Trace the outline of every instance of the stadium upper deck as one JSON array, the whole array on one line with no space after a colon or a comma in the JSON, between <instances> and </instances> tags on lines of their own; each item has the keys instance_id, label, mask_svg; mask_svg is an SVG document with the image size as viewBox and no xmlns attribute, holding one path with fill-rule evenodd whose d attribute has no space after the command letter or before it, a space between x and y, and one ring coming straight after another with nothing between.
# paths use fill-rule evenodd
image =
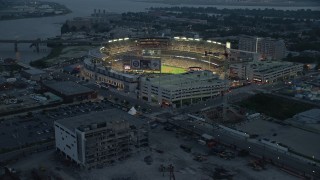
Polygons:
<instances>
[{"instance_id":1,"label":"stadium upper deck","mask_svg":"<svg viewBox=\"0 0 320 180\"><path fill-rule=\"evenodd\" d=\"M168 52L174 52L174 51L199 54L203 56L205 52L212 52L220 55L214 57L218 59L223 59L223 53L225 48L225 44L209 40L196 39L192 38L180 37L176 37L174 38L143 38L135 39L123 38L119 39L109 40L101 50L104 53L109 56L113 56L119 54L135 51L139 51L143 49L157 49L162 50Z\"/></svg>"}]
</instances>

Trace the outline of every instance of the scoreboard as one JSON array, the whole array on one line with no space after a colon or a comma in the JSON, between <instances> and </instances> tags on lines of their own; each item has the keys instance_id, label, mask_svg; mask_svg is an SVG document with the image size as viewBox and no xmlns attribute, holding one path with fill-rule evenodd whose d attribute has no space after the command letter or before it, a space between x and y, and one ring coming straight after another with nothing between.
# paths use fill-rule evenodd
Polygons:
<instances>
[{"instance_id":1,"label":"scoreboard","mask_svg":"<svg viewBox=\"0 0 320 180\"><path fill-rule=\"evenodd\" d=\"M131 62L130 68L133 70L145 70L160 71L161 69L161 59L159 58L151 58L153 59L147 58L143 58L145 59L132 59Z\"/></svg>"}]
</instances>

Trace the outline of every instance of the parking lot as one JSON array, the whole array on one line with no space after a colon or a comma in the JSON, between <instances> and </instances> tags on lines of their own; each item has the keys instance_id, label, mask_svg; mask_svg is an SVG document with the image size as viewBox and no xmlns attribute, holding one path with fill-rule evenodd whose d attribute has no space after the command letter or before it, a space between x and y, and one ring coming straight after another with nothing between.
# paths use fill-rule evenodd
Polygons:
<instances>
[{"instance_id":1,"label":"parking lot","mask_svg":"<svg viewBox=\"0 0 320 180\"><path fill-rule=\"evenodd\" d=\"M67 105L63 105L59 107L51 109L30 113L25 113L25 115L20 115L7 119L2 118L0 125L0 149L5 149L20 148L30 145L33 143L49 141L54 139L54 135L53 124L54 120L61 119L91 112L92 111L101 111L112 108L112 104L106 100L101 102L86 102L77 104Z\"/></svg>"}]
</instances>

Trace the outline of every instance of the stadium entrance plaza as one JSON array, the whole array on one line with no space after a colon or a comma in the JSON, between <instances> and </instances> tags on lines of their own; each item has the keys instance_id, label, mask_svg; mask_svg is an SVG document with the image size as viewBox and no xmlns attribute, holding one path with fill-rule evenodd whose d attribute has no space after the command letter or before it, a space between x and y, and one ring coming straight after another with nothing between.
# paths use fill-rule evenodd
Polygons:
<instances>
[{"instance_id":1,"label":"stadium entrance plaza","mask_svg":"<svg viewBox=\"0 0 320 180\"><path fill-rule=\"evenodd\" d=\"M128 159L100 169L80 170L72 165L67 166L62 160L58 160L57 155L52 151L47 151L27 157L8 166L15 168L24 175L25 179L31 178L31 169L41 169L41 173L45 173L68 180L108 180L125 178L129 178L133 180L164 180L169 179L169 172L165 172L164 175L159 170L160 165L169 166L171 163L174 167L174 173L177 180L195 180L212 179L208 175L213 173L216 167L222 167L235 174L234 179L245 180L252 179L267 180L272 179L291 180L298 179L268 164L265 170L260 171L256 171L252 169L247 165L249 161L255 159L252 157L236 157L235 159L227 160L212 155L208 156L206 161L200 162L193 160L193 153L207 154L207 147L197 143L196 139L192 139L191 137L184 135L177 137L174 132L170 132L163 130L163 126L160 125L156 128L151 130L150 137L150 142L152 151L142 151L133 155ZM192 153L188 153L179 148L182 143L192 147ZM151 156L153 161L149 166L144 160L146 156ZM164 151L162 153L156 152L158 150Z\"/></svg>"}]
</instances>

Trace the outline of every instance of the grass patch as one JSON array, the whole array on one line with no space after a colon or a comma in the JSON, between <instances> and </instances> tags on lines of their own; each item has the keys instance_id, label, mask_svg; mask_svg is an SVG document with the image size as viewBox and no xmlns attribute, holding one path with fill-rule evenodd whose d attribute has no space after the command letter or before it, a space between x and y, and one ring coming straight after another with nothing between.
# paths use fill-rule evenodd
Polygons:
<instances>
[{"instance_id":1,"label":"grass patch","mask_svg":"<svg viewBox=\"0 0 320 180\"><path fill-rule=\"evenodd\" d=\"M50 59L58 57L62 52L64 48L63 46L56 46L58 47L54 47L51 51L49 55L45 57L35 61L30 62L30 65L34 67L41 68L45 68L49 66L49 63L47 61Z\"/></svg>"},{"instance_id":2,"label":"grass patch","mask_svg":"<svg viewBox=\"0 0 320 180\"><path fill-rule=\"evenodd\" d=\"M171 66L166 65L162 65L161 68L161 72L164 73L177 74L181 74L187 72L187 70L183 68Z\"/></svg>"},{"instance_id":3,"label":"grass patch","mask_svg":"<svg viewBox=\"0 0 320 180\"><path fill-rule=\"evenodd\" d=\"M264 94L257 94L239 103L238 105L257 112L262 113L280 120L284 120L293 117L294 115L307 110L314 108L314 106L309 104L296 101L283 98L275 96Z\"/></svg>"}]
</instances>

